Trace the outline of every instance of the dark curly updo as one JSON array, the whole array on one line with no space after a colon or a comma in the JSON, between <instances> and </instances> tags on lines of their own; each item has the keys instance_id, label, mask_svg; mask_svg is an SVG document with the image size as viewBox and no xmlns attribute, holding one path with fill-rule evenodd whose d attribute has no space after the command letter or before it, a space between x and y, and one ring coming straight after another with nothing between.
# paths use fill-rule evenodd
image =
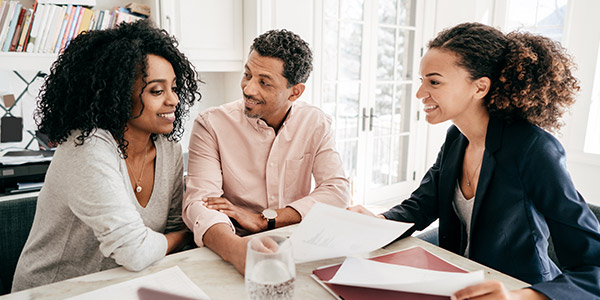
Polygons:
<instances>
[{"instance_id":1,"label":"dark curly updo","mask_svg":"<svg viewBox=\"0 0 600 300\"><path fill-rule=\"evenodd\" d=\"M569 106L575 102L575 95L580 89L578 80L570 72L576 67L571 58L560 44L546 37L523 32L513 32L506 35L490 26L477 23L464 23L443 31L433 40L429 42L428 47L450 51L459 57L458 64L469 72L472 80L487 76L491 81L490 91L483 100L490 115L502 118L509 122L522 119L550 131L557 131L562 125L560 118Z\"/></svg>"},{"instance_id":2,"label":"dark curly updo","mask_svg":"<svg viewBox=\"0 0 600 300\"><path fill-rule=\"evenodd\" d=\"M255 38L250 48L250 52L255 51L261 56L277 58L283 61L284 70L282 75L288 80L288 88L299 83L305 83L308 79L309 75L313 68L312 63L312 53L307 43L299 35L287 30L283 29L281 30L271 30L266 32Z\"/></svg>"},{"instance_id":3,"label":"dark curly updo","mask_svg":"<svg viewBox=\"0 0 600 300\"><path fill-rule=\"evenodd\" d=\"M80 134L76 137L76 144L81 145L97 127L109 131L117 142L123 157L127 157L127 148L129 143L124 137L128 121L139 116L132 116L133 83L141 76L144 85L139 95L143 112L144 104L141 94L146 86L147 55L152 54L162 57L171 63L176 77L176 93L180 99L175 112L174 131L164 135L170 140L179 140L183 134L183 122L194 102L201 98L198 88L197 74L189 61L177 48L178 42L165 31L155 28L147 19L131 23L122 23L113 29L92 31L77 36L53 64L49 75L42 86L34 117L40 132L47 134L52 142L64 143L74 130L80 130Z\"/></svg>"}]
</instances>

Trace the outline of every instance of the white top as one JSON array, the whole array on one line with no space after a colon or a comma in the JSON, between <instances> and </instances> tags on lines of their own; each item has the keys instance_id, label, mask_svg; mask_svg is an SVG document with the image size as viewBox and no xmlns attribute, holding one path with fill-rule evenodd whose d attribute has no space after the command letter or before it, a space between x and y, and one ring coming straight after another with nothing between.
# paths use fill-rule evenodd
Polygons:
<instances>
[{"instance_id":1,"label":"white top","mask_svg":"<svg viewBox=\"0 0 600 300\"><path fill-rule=\"evenodd\" d=\"M13 291L29 288L116 267L120 265L131 270L140 270L165 256L168 242L162 232L183 228L181 217L181 203L183 188L183 159L180 145L160 135L155 142L156 150L154 187L148 204L144 209L136 199L129 178L125 161L119 155L117 143L108 131L99 129L88 138L83 145L76 146L74 142L75 133L57 148L47 173L44 185L39 195L31 232L18 262L13 283Z\"/></svg>"},{"instance_id":2,"label":"white top","mask_svg":"<svg viewBox=\"0 0 600 300\"><path fill-rule=\"evenodd\" d=\"M471 222L474 202L474 197L467 200L461 190L459 181L457 179L457 184L455 190L455 198L453 202L453 207L459 218L461 222L466 229L467 237L467 244L464 255L465 257L469 257L470 237Z\"/></svg>"}]
</instances>

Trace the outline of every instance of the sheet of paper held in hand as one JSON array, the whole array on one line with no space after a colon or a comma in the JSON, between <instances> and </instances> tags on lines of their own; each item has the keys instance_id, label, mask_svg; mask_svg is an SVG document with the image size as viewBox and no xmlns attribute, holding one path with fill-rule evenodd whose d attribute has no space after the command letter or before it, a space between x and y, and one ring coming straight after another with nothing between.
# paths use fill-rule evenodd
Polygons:
<instances>
[{"instance_id":1,"label":"sheet of paper held in hand","mask_svg":"<svg viewBox=\"0 0 600 300\"><path fill-rule=\"evenodd\" d=\"M154 299L172 299L207 300L211 299L177 266L176 266L151 274L109 286L66 299L68 300L125 299L137 300Z\"/></svg>"},{"instance_id":2,"label":"sheet of paper held in hand","mask_svg":"<svg viewBox=\"0 0 600 300\"><path fill-rule=\"evenodd\" d=\"M321 203L316 203L294 231L290 237L292 243L294 259L297 263L350 255L363 254L383 247L401 235L413 225L412 223L405 223L381 219L353 212Z\"/></svg>"},{"instance_id":3,"label":"sheet of paper held in hand","mask_svg":"<svg viewBox=\"0 0 600 300\"><path fill-rule=\"evenodd\" d=\"M343 263L333 278L326 283L372 288L446 296L450 296L457 291L465 287L482 282L484 278L483 270L467 273L446 272L429 270L379 262L365 259L349 257Z\"/></svg>"}]
</instances>

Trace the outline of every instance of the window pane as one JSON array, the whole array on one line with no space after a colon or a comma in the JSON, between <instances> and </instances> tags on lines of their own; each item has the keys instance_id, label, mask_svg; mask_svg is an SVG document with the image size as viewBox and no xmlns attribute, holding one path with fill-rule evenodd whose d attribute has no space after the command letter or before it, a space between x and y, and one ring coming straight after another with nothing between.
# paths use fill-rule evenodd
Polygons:
<instances>
[{"instance_id":1,"label":"window pane","mask_svg":"<svg viewBox=\"0 0 600 300\"><path fill-rule=\"evenodd\" d=\"M400 8L399 25L404 26L415 26L416 5L415 0L401 0L400 4Z\"/></svg>"},{"instance_id":2,"label":"window pane","mask_svg":"<svg viewBox=\"0 0 600 300\"><path fill-rule=\"evenodd\" d=\"M363 0L341 0L341 19L362 20L363 18Z\"/></svg>"},{"instance_id":3,"label":"window pane","mask_svg":"<svg viewBox=\"0 0 600 300\"><path fill-rule=\"evenodd\" d=\"M510 31L517 30L530 32L543 35L558 41L562 41L562 34L567 4L569 0L555 0L551 1L529 0L511 0L508 7L508 13L505 31Z\"/></svg>"},{"instance_id":4,"label":"window pane","mask_svg":"<svg viewBox=\"0 0 600 300\"><path fill-rule=\"evenodd\" d=\"M397 11L397 1L395 0L379 0L378 5L379 3L378 11L379 21L380 22L378 23L395 25L396 23Z\"/></svg>"},{"instance_id":5,"label":"window pane","mask_svg":"<svg viewBox=\"0 0 600 300\"><path fill-rule=\"evenodd\" d=\"M512 0L509 4L507 23L508 31L513 31L511 30L527 27L531 27L535 25L535 19L537 8L537 0L517 0L519 1Z\"/></svg>"},{"instance_id":6,"label":"window pane","mask_svg":"<svg viewBox=\"0 0 600 300\"><path fill-rule=\"evenodd\" d=\"M338 18L338 12L339 4L338 0L324 0L324 17L327 18Z\"/></svg>"},{"instance_id":7,"label":"window pane","mask_svg":"<svg viewBox=\"0 0 600 300\"><path fill-rule=\"evenodd\" d=\"M412 98L411 95L411 84L405 84L401 85L396 85L396 92L394 96L394 113L393 130L393 134L397 134L404 133L410 131L410 125L411 103Z\"/></svg>"},{"instance_id":8,"label":"window pane","mask_svg":"<svg viewBox=\"0 0 600 300\"><path fill-rule=\"evenodd\" d=\"M377 72L377 80L393 80L394 64L395 40L395 29L391 28L379 28L378 33L378 38L377 51L378 55Z\"/></svg>"},{"instance_id":9,"label":"window pane","mask_svg":"<svg viewBox=\"0 0 600 300\"><path fill-rule=\"evenodd\" d=\"M389 184L390 164L390 148L391 140L388 136L384 138L373 138L373 144L371 180L370 186L373 188L376 187L387 185Z\"/></svg>"},{"instance_id":10,"label":"window pane","mask_svg":"<svg viewBox=\"0 0 600 300\"><path fill-rule=\"evenodd\" d=\"M375 106L373 120L373 134L376 136L387 135L391 134L392 124L392 106L393 84L378 84L376 88Z\"/></svg>"},{"instance_id":11,"label":"window pane","mask_svg":"<svg viewBox=\"0 0 600 300\"><path fill-rule=\"evenodd\" d=\"M336 129L336 137L339 139L358 137L359 111L359 102L360 84L356 83L339 83L339 100L337 112Z\"/></svg>"},{"instance_id":12,"label":"window pane","mask_svg":"<svg viewBox=\"0 0 600 300\"><path fill-rule=\"evenodd\" d=\"M323 86L322 101L321 107L325 113L329 114L330 115L335 118L336 114L336 89L337 85L332 83L328 83L330 84L324 84Z\"/></svg>"},{"instance_id":13,"label":"window pane","mask_svg":"<svg viewBox=\"0 0 600 300\"><path fill-rule=\"evenodd\" d=\"M325 64L323 64L324 76L325 80L333 80L337 79L337 73L338 41L338 22L332 21L326 21L324 25L323 53Z\"/></svg>"},{"instance_id":14,"label":"window pane","mask_svg":"<svg viewBox=\"0 0 600 300\"><path fill-rule=\"evenodd\" d=\"M412 79L413 64L414 50L413 48L414 44L414 30L404 30L400 32L398 37L396 71L396 80L408 80Z\"/></svg>"},{"instance_id":15,"label":"window pane","mask_svg":"<svg viewBox=\"0 0 600 300\"><path fill-rule=\"evenodd\" d=\"M361 59L362 29L362 25L358 24L344 23L341 29L340 52L340 71L339 78L342 79L347 79L356 80L360 79Z\"/></svg>"},{"instance_id":16,"label":"window pane","mask_svg":"<svg viewBox=\"0 0 600 300\"><path fill-rule=\"evenodd\" d=\"M343 141L336 143L336 148L340 154L342 159L346 176L353 179L356 175L357 162L358 142L357 140L346 140L348 141Z\"/></svg>"},{"instance_id":17,"label":"window pane","mask_svg":"<svg viewBox=\"0 0 600 300\"><path fill-rule=\"evenodd\" d=\"M390 184L401 182L407 180L407 166L408 156L409 136L399 136L394 139L392 151L391 174L391 180Z\"/></svg>"}]
</instances>

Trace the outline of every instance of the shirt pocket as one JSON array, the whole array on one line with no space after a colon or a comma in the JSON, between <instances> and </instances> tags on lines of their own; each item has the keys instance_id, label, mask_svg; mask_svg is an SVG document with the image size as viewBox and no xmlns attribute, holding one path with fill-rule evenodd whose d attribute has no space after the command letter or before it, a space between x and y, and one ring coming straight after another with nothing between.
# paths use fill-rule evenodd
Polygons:
<instances>
[{"instance_id":1,"label":"shirt pocket","mask_svg":"<svg viewBox=\"0 0 600 300\"><path fill-rule=\"evenodd\" d=\"M293 201L309 194L311 185L312 163L312 154L306 153L299 159L290 159L285 161L285 165L284 196L287 200Z\"/></svg>"}]
</instances>

